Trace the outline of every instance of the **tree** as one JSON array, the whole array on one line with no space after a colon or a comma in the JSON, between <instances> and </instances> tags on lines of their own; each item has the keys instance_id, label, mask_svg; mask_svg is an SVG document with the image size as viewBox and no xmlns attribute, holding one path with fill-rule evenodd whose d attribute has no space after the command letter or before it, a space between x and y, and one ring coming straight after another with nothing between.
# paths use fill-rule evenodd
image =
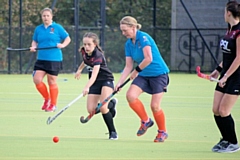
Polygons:
<instances>
[{"instance_id":1,"label":"tree","mask_svg":"<svg viewBox=\"0 0 240 160\"><path fill-rule=\"evenodd\" d=\"M156 20L153 16L153 4L154 0L106 0L106 17L105 36L105 52L109 67L115 72L121 71L124 65L125 58L124 51L124 44L126 40L121 34L119 27L119 22L123 16L130 15L136 18L141 25L142 23L142 30L147 32L154 37L161 52L165 60L168 62L170 53L170 32L169 28L171 23L171 1L167 0L156 0ZM22 0L22 6L23 10L22 19L22 28L19 28L19 21L20 17L19 10L19 1L15 0L12 3L12 26L11 47L20 48L19 38L19 31L23 32L23 46L30 46L33 31L36 26L42 23L40 15L41 10L46 7L51 7L52 0ZM71 35L72 43L63 51L68 53L64 55L65 67L64 65L65 70L71 72L72 70L72 62L75 57L73 48L73 44L76 40L74 38L74 12L74 0L58 0L53 11L54 15L54 21L63 25ZM79 21L80 29L78 33L81 41L82 36L85 32L90 31L100 34L101 25L100 8L101 0L79 0ZM2 0L0 3L0 9L3 13L0 17L1 27L7 27L4 29L0 30L1 36L0 41L0 45L4 51L8 44L9 22L9 3L8 5L9 0ZM0 67L5 69L7 65L6 52L2 52L0 55ZM14 63L11 63L12 68L18 69L19 56L12 56L11 59ZM26 66L29 60L29 56L22 56L24 57L23 61ZM155 27L153 24L155 19Z\"/></svg>"}]
</instances>

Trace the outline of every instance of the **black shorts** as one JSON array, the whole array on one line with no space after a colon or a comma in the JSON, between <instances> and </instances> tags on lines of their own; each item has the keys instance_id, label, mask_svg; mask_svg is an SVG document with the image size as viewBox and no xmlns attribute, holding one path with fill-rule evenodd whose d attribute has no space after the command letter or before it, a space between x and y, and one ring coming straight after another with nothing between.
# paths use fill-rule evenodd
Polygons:
<instances>
[{"instance_id":1,"label":"black shorts","mask_svg":"<svg viewBox=\"0 0 240 160\"><path fill-rule=\"evenodd\" d=\"M56 75L56 76L58 75L60 70L62 70L62 61L48 61L42 60L38 60L35 62L34 69L34 73L37 70L41 70L46 72L47 73L51 75Z\"/></svg>"},{"instance_id":2,"label":"black shorts","mask_svg":"<svg viewBox=\"0 0 240 160\"><path fill-rule=\"evenodd\" d=\"M215 90L223 93L234 95L239 95L240 93L240 77L238 76L230 76L227 81L225 86L223 88L221 87L217 84Z\"/></svg>"},{"instance_id":3,"label":"black shorts","mask_svg":"<svg viewBox=\"0 0 240 160\"><path fill-rule=\"evenodd\" d=\"M88 94L96 94L100 95L101 93L102 88L103 86L107 86L113 89L114 89L114 85L113 81L109 80L106 80L102 81L95 81L95 83L91 86Z\"/></svg>"},{"instance_id":4,"label":"black shorts","mask_svg":"<svg viewBox=\"0 0 240 160\"><path fill-rule=\"evenodd\" d=\"M146 77L138 76L133 80L132 84L136 85L141 88L144 92L151 94L155 94L163 92L167 92L167 87L169 83L169 79L168 74L163 74L165 75L160 75L156 77Z\"/></svg>"}]
</instances>

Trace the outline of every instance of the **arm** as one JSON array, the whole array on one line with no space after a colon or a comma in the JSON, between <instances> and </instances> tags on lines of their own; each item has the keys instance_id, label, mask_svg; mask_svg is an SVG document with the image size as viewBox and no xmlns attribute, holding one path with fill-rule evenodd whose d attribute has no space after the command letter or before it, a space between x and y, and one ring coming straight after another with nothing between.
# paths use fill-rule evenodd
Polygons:
<instances>
[{"instance_id":1,"label":"arm","mask_svg":"<svg viewBox=\"0 0 240 160\"><path fill-rule=\"evenodd\" d=\"M139 72L140 72L147 66L152 62L152 56L151 47L149 46L145 46L143 49L144 59L142 61L136 68L132 73L130 77L132 79L136 78L137 77Z\"/></svg>"},{"instance_id":2,"label":"arm","mask_svg":"<svg viewBox=\"0 0 240 160\"><path fill-rule=\"evenodd\" d=\"M210 77L216 78L217 79L219 75L220 71L221 73L222 67L222 61L218 66L210 75Z\"/></svg>"},{"instance_id":3,"label":"arm","mask_svg":"<svg viewBox=\"0 0 240 160\"><path fill-rule=\"evenodd\" d=\"M65 38L63 42L64 43L58 43L57 46L59 48L64 48L71 42L71 38L69 36Z\"/></svg>"},{"instance_id":4,"label":"arm","mask_svg":"<svg viewBox=\"0 0 240 160\"><path fill-rule=\"evenodd\" d=\"M120 78L115 88L116 89L124 82L132 70L133 66L133 59L131 57L127 57L125 58L126 62L126 63Z\"/></svg>"},{"instance_id":5,"label":"arm","mask_svg":"<svg viewBox=\"0 0 240 160\"><path fill-rule=\"evenodd\" d=\"M92 72L92 73L91 77L84 88L83 93L84 97L87 93L88 95L89 89L96 80L98 74L100 69L100 64L98 65L94 65Z\"/></svg>"},{"instance_id":6,"label":"arm","mask_svg":"<svg viewBox=\"0 0 240 160\"><path fill-rule=\"evenodd\" d=\"M33 40L31 44L30 51L32 52L36 52L35 48L37 48L38 43L37 42Z\"/></svg>"},{"instance_id":7,"label":"arm","mask_svg":"<svg viewBox=\"0 0 240 160\"><path fill-rule=\"evenodd\" d=\"M222 88L224 86L228 78L238 69L240 62L240 37L238 37L236 41L236 56L233 62L222 78L220 80L219 84Z\"/></svg>"},{"instance_id":8,"label":"arm","mask_svg":"<svg viewBox=\"0 0 240 160\"><path fill-rule=\"evenodd\" d=\"M75 79L80 79L80 77L81 73L85 66L84 62L82 62L79 66L77 72L75 74Z\"/></svg>"},{"instance_id":9,"label":"arm","mask_svg":"<svg viewBox=\"0 0 240 160\"><path fill-rule=\"evenodd\" d=\"M218 65L222 68L223 67L222 62Z\"/></svg>"},{"instance_id":10,"label":"arm","mask_svg":"<svg viewBox=\"0 0 240 160\"><path fill-rule=\"evenodd\" d=\"M143 49L144 57L143 61L138 65L141 70L142 70L152 62L152 56L151 47L149 46L145 46Z\"/></svg>"}]
</instances>

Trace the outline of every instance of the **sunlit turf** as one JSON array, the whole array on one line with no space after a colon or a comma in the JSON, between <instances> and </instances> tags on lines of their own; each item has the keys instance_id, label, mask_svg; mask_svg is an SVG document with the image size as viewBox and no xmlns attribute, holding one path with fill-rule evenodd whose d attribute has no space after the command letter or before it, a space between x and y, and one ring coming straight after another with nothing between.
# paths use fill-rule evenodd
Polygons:
<instances>
[{"instance_id":1,"label":"sunlit turf","mask_svg":"<svg viewBox=\"0 0 240 160\"><path fill-rule=\"evenodd\" d=\"M41 110L41 106L43 102L32 81L31 75L0 75L0 160L7 160L81 160L169 160L224 160L240 159L240 152L231 154L221 154L211 152L211 148L219 141L220 135L214 122L213 115L211 110L214 88L216 83L199 78L194 74L175 74L171 73L168 91L164 96L163 101L161 105L165 113L167 127L169 138L163 143L154 143L153 141L157 133L157 124L149 129L145 135L137 138L136 133L140 125L140 121L134 112L130 109L126 100L125 95L130 83L125 86L115 97L119 100L117 107L117 115L114 120L119 137L119 139L115 141L108 140L107 129L100 114L96 115L86 124L81 124L79 121L80 116L87 116L86 105L86 97L84 97L71 106L49 125L46 124L47 118L57 113L48 113ZM74 74L60 74L58 80L59 91L58 106L59 110L64 107L81 93L83 88L87 81L87 75L83 74L80 80L74 79ZM238 136L240 139L240 102L238 101L233 109L232 114L235 120L236 130ZM149 116L153 118L150 108L150 103L151 97L143 93L140 97L145 106ZM57 135L60 139L58 143L53 143L52 138ZM120 74L115 74L115 82L118 81Z\"/></svg>"}]
</instances>

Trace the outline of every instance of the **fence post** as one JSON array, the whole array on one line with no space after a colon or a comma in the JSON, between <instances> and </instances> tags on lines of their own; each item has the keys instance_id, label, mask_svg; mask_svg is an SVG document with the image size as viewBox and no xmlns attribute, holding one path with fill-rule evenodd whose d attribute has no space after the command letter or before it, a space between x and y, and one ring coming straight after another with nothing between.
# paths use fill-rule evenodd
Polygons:
<instances>
[{"instance_id":1,"label":"fence post","mask_svg":"<svg viewBox=\"0 0 240 160\"><path fill-rule=\"evenodd\" d=\"M12 22L12 0L9 0L9 17L8 21L9 25L8 34L9 35L8 38L9 39L8 42L8 47L11 47L11 36ZM11 74L11 53L12 52L8 51L8 74Z\"/></svg>"},{"instance_id":2,"label":"fence post","mask_svg":"<svg viewBox=\"0 0 240 160\"><path fill-rule=\"evenodd\" d=\"M100 40L100 44L102 49L104 50L105 46L104 45L105 37L104 33L105 35L104 31L105 33L106 18L106 2L105 0L101 0L101 7L100 11L101 21L101 25Z\"/></svg>"},{"instance_id":3,"label":"fence post","mask_svg":"<svg viewBox=\"0 0 240 160\"><path fill-rule=\"evenodd\" d=\"M73 72L75 72L78 67L77 61L79 44L79 0L75 0L74 3L75 8L74 9L74 17L75 29L74 40L75 38L74 49L74 58L73 62L74 60L73 67Z\"/></svg>"},{"instance_id":4,"label":"fence post","mask_svg":"<svg viewBox=\"0 0 240 160\"><path fill-rule=\"evenodd\" d=\"M191 50L192 43L192 32L190 29L189 34L189 73L191 73L192 59L192 48Z\"/></svg>"},{"instance_id":5,"label":"fence post","mask_svg":"<svg viewBox=\"0 0 240 160\"><path fill-rule=\"evenodd\" d=\"M22 0L20 0L19 3L19 30L20 28L19 35L19 48L22 48ZM19 51L19 66L20 74L22 74L22 53L23 52Z\"/></svg>"}]
</instances>

